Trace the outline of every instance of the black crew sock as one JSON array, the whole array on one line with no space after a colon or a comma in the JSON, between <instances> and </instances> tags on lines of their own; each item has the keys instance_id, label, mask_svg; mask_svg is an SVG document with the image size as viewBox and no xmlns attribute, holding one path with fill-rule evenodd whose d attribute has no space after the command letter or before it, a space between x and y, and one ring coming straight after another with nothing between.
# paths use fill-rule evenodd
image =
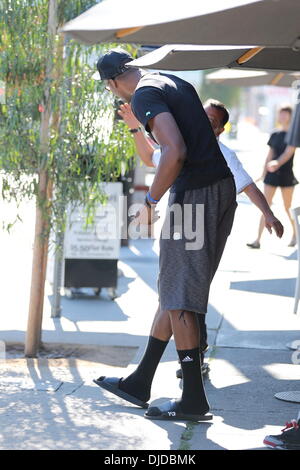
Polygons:
<instances>
[{"instance_id":1,"label":"black crew sock","mask_svg":"<svg viewBox=\"0 0 300 470\"><path fill-rule=\"evenodd\" d=\"M126 378L121 381L120 385L120 389L146 402L150 397L151 386L155 372L162 356L169 341L163 341L150 335L149 340L142 359L136 370Z\"/></svg>"},{"instance_id":2,"label":"black crew sock","mask_svg":"<svg viewBox=\"0 0 300 470\"><path fill-rule=\"evenodd\" d=\"M181 399L179 402L181 408L183 412L193 414L204 414L208 412L209 408L209 404L206 397L202 379L199 353L200 353L199 347L188 350L177 350L181 365L183 378L183 390Z\"/></svg>"}]
</instances>

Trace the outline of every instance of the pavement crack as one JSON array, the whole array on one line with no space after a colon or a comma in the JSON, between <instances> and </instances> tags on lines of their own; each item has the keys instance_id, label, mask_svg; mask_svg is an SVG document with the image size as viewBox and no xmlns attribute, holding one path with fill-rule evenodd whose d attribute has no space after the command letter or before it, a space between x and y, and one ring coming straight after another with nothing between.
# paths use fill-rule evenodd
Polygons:
<instances>
[{"instance_id":1,"label":"pavement crack","mask_svg":"<svg viewBox=\"0 0 300 470\"><path fill-rule=\"evenodd\" d=\"M177 450L190 450L190 445L189 440L190 442L192 438L194 433L194 429L195 427L198 423L191 422L187 422L184 430L181 435L180 440L179 449Z\"/></svg>"},{"instance_id":2,"label":"pavement crack","mask_svg":"<svg viewBox=\"0 0 300 470\"><path fill-rule=\"evenodd\" d=\"M84 384L84 381L82 382L76 387L69 392L64 394L66 395L65 396L71 395L78 391Z\"/></svg>"},{"instance_id":3,"label":"pavement crack","mask_svg":"<svg viewBox=\"0 0 300 470\"><path fill-rule=\"evenodd\" d=\"M60 390L64 383L62 380L60 383L54 391L56 392Z\"/></svg>"}]
</instances>

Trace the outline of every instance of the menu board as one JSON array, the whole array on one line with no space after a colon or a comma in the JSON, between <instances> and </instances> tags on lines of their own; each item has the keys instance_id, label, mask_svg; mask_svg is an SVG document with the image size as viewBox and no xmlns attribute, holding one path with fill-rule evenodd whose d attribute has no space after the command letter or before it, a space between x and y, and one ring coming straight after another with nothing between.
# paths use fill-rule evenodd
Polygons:
<instances>
[{"instance_id":1,"label":"menu board","mask_svg":"<svg viewBox=\"0 0 300 470\"><path fill-rule=\"evenodd\" d=\"M65 234L64 249L64 259L119 259L120 244L123 208L123 190L122 183L116 183L103 183L100 188L107 196L107 202L97 208L94 222L92 226L85 227L85 215L84 208L80 207L68 210L68 226Z\"/></svg>"}]
</instances>

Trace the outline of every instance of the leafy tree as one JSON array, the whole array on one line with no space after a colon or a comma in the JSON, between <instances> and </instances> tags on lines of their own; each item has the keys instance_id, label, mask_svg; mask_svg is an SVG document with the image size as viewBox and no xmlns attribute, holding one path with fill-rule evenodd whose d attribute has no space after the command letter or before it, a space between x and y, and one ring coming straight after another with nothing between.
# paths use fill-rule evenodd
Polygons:
<instances>
[{"instance_id":1,"label":"leafy tree","mask_svg":"<svg viewBox=\"0 0 300 470\"><path fill-rule=\"evenodd\" d=\"M14 200L18 203L27 198L36 198L36 225L29 316L25 355L35 356L39 347L49 232L51 228L58 232L65 230L66 204L75 202L85 205L90 223L96 206L106 198L99 190L99 183L103 181L114 181L120 174L121 170L130 164L134 151L132 140L123 122L114 120L114 99L104 88L103 83L93 80L91 76L95 68L95 61L105 46L87 47L65 38L59 31L60 26L92 6L93 0L2 0L0 4L0 80L5 83L5 103L0 105L0 161L2 196L7 201ZM125 46L130 52L135 53L134 46Z\"/></svg>"}]
</instances>

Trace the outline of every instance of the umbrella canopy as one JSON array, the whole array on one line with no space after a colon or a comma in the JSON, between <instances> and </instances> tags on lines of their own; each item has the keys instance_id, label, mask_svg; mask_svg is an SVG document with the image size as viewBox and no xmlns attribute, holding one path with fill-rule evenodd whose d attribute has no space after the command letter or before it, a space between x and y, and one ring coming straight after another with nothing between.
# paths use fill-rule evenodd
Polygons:
<instances>
[{"instance_id":1,"label":"umbrella canopy","mask_svg":"<svg viewBox=\"0 0 300 470\"><path fill-rule=\"evenodd\" d=\"M187 70L198 70L227 67L234 68L270 70L273 71L300 71L300 50L294 50L290 48L273 48L255 47L247 46L235 48L228 46L219 47L215 46L165 45L129 63L133 66L144 68L178 71Z\"/></svg>"},{"instance_id":2,"label":"umbrella canopy","mask_svg":"<svg viewBox=\"0 0 300 470\"><path fill-rule=\"evenodd\" d=\"M251 86L271 85L275 86L290 87L300 78L300 74L295 73L289 74L280 72L278 73L273 73L262 71L234 70L232 69L221 69L205 76L205 80L211 83L220 83L225 85L250 87Z\"/></svg>"},{"instance_id":3,"label":"umbrella canopy","mask_svg":"<svg viewBox=\"0 0 300 470\"><path fill-rule=\"evenodd\" d=\"M163 45L172 43L183 44L222 45L240 45L251 44L274 47L300 47L300 4L299 0L225 0L211 0L207 2L196 0L185 2L181 0L152 0L148 2L140 0L106 0L96 5L65 25L62 30L78 40L87 44L94 44L104 42L113 42Z\"/></svg>"}]
</instances>

